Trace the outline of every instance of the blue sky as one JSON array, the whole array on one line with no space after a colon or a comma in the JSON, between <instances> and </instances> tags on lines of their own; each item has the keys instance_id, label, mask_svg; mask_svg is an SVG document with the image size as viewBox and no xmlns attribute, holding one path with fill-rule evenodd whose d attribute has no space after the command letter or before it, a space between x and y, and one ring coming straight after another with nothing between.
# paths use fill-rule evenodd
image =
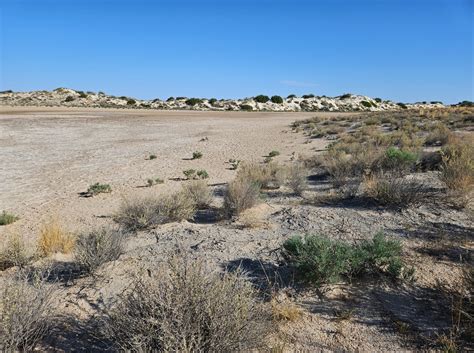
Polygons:
<instances>
[{"instance_id":1,"label":"blue sky","mask_svg":"<svg viewBox=\"0 0 474 353\"><path fill-rule=\"evenodd\" d=\"M449 103L473 99L473 0L324 0L209 0L205 1L85 0L0 0L1 30L0 56L1 64L0 89L20 91L65 87L145 98L181 96L237 98L259 94L280 95L312 93L331 96L349 92L407 102L427 100L439 100Z\"/></svg>"}]
</instances>

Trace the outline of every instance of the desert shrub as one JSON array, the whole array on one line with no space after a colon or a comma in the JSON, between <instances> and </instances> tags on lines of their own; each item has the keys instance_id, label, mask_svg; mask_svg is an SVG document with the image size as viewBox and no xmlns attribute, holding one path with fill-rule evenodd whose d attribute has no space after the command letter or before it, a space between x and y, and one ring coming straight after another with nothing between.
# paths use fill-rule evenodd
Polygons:
<instances>
[{"instance_id":1,"label":"desert shrub","mask_svg":"<svg viewBox=\"0 0 474 353\"><path fill-rule=\"evenodd\" d=\"M23 238L19 234L14 233L7 236L5 240L4 238L0 250L0 271L2 271L15 266L23 267L29 263L30 257L27 251Z\"/></svg>"},{"instance_id":2,"label":"desert shrub","mask_svg":"<svg viewBox=\"0 0 474 353\"><path fill-rule=\"evenodd\" d=\"M375 102L380 103L382 102L382 99L380 98L374 98Z\"/></svg>"},{"instance_id":3,"label":"desert shrub","mask_svg":"<svg viewBox=\"0 0 474 353\"><path fill-rule=\"evenodd\" d=\"M254 100L259 103L265 103L269 101L271 99L268 96L264 95L259 95L255 97L254 96Z\"/></svg>"},{"instance_id":4,"label":"desert shrub","mask_svg":"<svg viewBox=\"0 0 474 353\"><path fill-rule=\"evenodd\" d=\"M76 99L72 96L68 96L65 98L65 102L71 102L75 100Z\"/></svg>"},{"instance_id":5,"label":"desert shrub","mask_svg":"<svg viewBox=\"0 0 474 353\"><path fill-rule=\"evenodd\" d=\"M268 156L273 158L274 157L278 156L279 154L280 156L280 152L275 150L272 150L272 151L268 153Z\"/></svg>"},{"instance_id":6,"label":"desert shrub","mask_svg":"<svg viewBox=\"0 0 474 353\"><path fill-rule=\"evenodd\" d=\"M22 272L14 277L3 277L0 281L0 351L5 352L33 352L43 337L47 335L52 324L55 315L54 311L53 298L54 291L52 286L47 284L46 281L41 274L35 274L32 276Z\"/></svg>"},{"instance_id":7,"label":"desert shrub","mask_svg":"<svg viewBox=\"0 0 474 353\"><path fill-rule=\"evenodd\" d=\"M40 232L38 240L37 249L40 256L47 256L51 255L55 253L62 253L66 254L71 252L74 247L75 240L74 236L67 232L60 223L57 219L54 218L49 221L45 223L41 226Z\"/></svg>"},{"instance_id":8,"label":"desert shrub","mask_svg":"<svg viewBox=\"0 0 474 353\"><path fill-rule=\"evenodd\" d=\"M313 94L306 94L301 97L305 99L313 98L316 96Z\"/></svg>"},{"instance_id":9,"label":"desert shrub","mask_svg":"<svg viewBox=\"0 0 474 353\"><path fill-rule=\"evenodd\" d=\"M283 102L283 98L281 96L275 95L271 97L271 102L278 104L282 104Z\"/></svg>"},{"instance_id":10,"label":"desert shrub","mask_svg":"<svg viewBox=\"0 0 474 353\"><path fill-rule=\"evenodd\" d=\"M388 240L381 234L377 234L372 240L361 242L355 245L351 245L342 241L315 235L309 235L304 237L298 236L292 237L283 243L283 255L296 269L303 279L317 286L338 282L344 277L358 277L367 273L385 273L396 278L402 275L404 267L401 257L401 246L399 242ZM414 270L407 270L409 274Z\"/></svg>"},{"instance_id":11,"label":"desert shrub","mask_svg":"<svg viewBox=\"0 0 474 353\"><path fill-rule=\"evenodd\" d=\"M223 208L225 215L229 217L239 215L243 211L256 205L259 199L260 193L260 184L251 178L243 177L238 177L229 183L225 191Z\"/></svg>"},{"instance_id":12,"label":"desert shrub","mask_svg":"<svg viewBox=\"0 0 474 353\"><path fill-rule=\"evenodd\" d=\"M399 102L401 103L397 103L397 105L403 109L408 109L407 105L403 103Z\"/></svg>"},{"instance_id":13,"label":"desert shrub","mask_svg":"<svg viewBox=\"0 0 474 353\"><path fill-rule=\"evenodd\" d=\"M271 163L271 159L269 163L264 164L250 163L243 163L237 174L237 178L247 179L258 185L264 189L277 189L281 186L284 181L284 170L279 164L275 163Z\"/></svg>"},{"instance_id":14,"label":"desert shrub","mask_svg":"<svg viewBox=\"0 0 474 353\"><path fill-rule=\"evenodd\" d=\"M381 205L397 207L407 207L420 202L427 197L424 185L418 181L397 176L392 174L382 173L377 173L365 178L364 183L364 192L366 196L372 199Z\"/></svg>"},{"instance_id":15,"label":"desert shrub","mask_svg":"<svg viewBox=\"0 0 474 353\"><path fill-rule=\"evenodd\" d=\"M87 98L88 96L85 92L81 91L78 91L79 95L79 98Z\"/></svg>"},{"instance_id":16,"label":"desert shrub","mask_svg":"<svg viewBox=\"0 0 474 353\"><path fill-rule=\"evenodd\" d=\"M195 204L197 208L205 208L209 207L212 202L212 194L206 182L201 180L202 181L193 181L187 184L183 188L185 193L192 199Z\"/></svg>"},{"instance_id":17,"label":"desert shrub","mask_svg":"<svg viewBox=\"0 0 474 353\"><path fill-rule=\"evenodd\" d=\"M127 105L134 105L136 104L136 100L132 99L127 99Z\"/></svg>"},{"instance_id":18,"label":"desert shrub","mask_svg":"<svg viewBox=\"0 0 474 353\"><path fill-rule=\"evenodd\" d=\"M229 160L229 164L231 165L230 169L232 170L236 170L238 167L241 161L242 160L230 159Z\"/></svg>"},{"instance_id":19,"label":"desert shrub","mask_svg":"<svg viewBox=\"0 0 474 353\"><path fill-rule=\"evenodd\" d=\"M295 94L291 94L287 96L287 100L288 99L296 98L296 95Z\"/></svg>"},{"instance_id":20,"label":"desert shrub","mask_svg":"<svg viewBox=\"0 0 474 353\"><path fill-rule=\"evenodd\" d=\"M250 105L246 104L241 104L243 105L240 105L241 110L248 111L252 111L253 109L254 108Z\"/></svg>"},{"instance_id":21,"label":"desert shrub","mask_svg":"<svg viewBox=\"0 0 474 353\"><path fill-rule=\"evenodd\" d=\"M91 196L94 196L101 193L110 193L112 190L110 185L108 184L101 184L97 182L97 183L90 185L86 193Z\"/></svg>"},{"instance_id":22,"label":"desert shrub","mask_svg":"<svg viewBox=\"0 0 474 353\"><path fill-rule=\"evenodd\" d=\"M186 100L187 98L188 97L178 96L180 97L176 97L176 100Z\"/></svg>"},{"instance_id":23,"label":"desert shrub","mask_svg":"<svg viewBox=\"0 0 474 353\"><path fill-rule=\"evenodd\" d=\"M193 152L192 159L195 160L193 159L198 159L202 158L203 154L201 152L197 151Z\"/></svg>"},{"instance_id":24,"label":"desert shrub","mask_svg":"<svg viewBox=\"0 0 474 353\"><path fill-rule=\"evenodd\" d=\"M150 187L157 184L161 184L164 183L164 180L160 178L150 178L148 179L147 180L147 185Z\"/></svg>"},{"instance_id":25,"label":"desert shrub","mask_svg":"<svg viewBox=\"0 0 474 353\"><path fill-rule=\"evenodd\" d=\"M103 228L79 235L76 241L74 252L75 259L82 269L89 273L93 272L104 263L116 260L123 252L123 243L124 235L120 231Z\"/></svg>"},{"instance_id":26,"label":"desert shrub","mask_svg":"<svg viewBox=\"0 0 474 353\"><path fill-rule=\"evenodd\" d=\"M341 99L347 99L352 97L352 94L348 93L342 95L338 98Z\"/></svg>"},{"instance_id":27,"label":"desert shrub","mask_svg":"<svg viewBox=\"0 0 474 353\"><path fill-rule=\"evenodd\" d=\"M0 215L0 226L5 225L7 225L13 223L19 219L20 218L16 216L5 211L3 211Z\"/></svg>"},{"instance_id":28,"label":"desert shrub","mask_svg":"<svg viewBox=\"0 0 474 353\"><path fill-rule=\"evenodd\" d=\"M151 160L157 159L157 156L155 154L151 154L151 156L150 154L148 159Z\"/></svg>"},{"instance_id":29,"label":"desert shrub","mask_svg":"<svg viewBox=\"0 0 474 353\"><path fill-rule=\"evenodd\" d=\"M469 141L460 141L448 145L441 150L442 158L440 179L445 183L449 190L456 191L467 192L471 191L474 184L474 145Z\"/></svg>"},{"instance_id":30,"label":"desert shrub","mask_svg":"<svg viewBox=\"0 0 474 353\"><path fill-rule=\"evenodd\" d=\"M295 195L301 195L303 191L307 188L307 181L308 171L306 167L301 163L293 163L287 168L286 175L286 183L288 187L292 190Z\"/></svg>"},{"instance_id":31,"label":"desert shrub","mask_svg":"<svg viewBox=\"0 0 474 353\"><path fill-rule=\"evenodd\" d=\"M183 173L188 180L195 179L197 178L196 171L195 169L186 169L188 170L184 170Z\"/></svg>"},{"instance_id":32,"label":"desert shrub","mask_svg":"<svg viewBox=\"0 0 474 353\"><path fill-rule=\"evenodd\" d=\"M445 125L441 123L438 123L433 130L430 131L425 140L425 146L445 145L454 139L454 135L449 128Z\"/></svg>"},{"instance_id":33,"label":"desert shrub","mask_svg":"<svg viewBox=\"0 0 474 353\"><path fill-rule=\"evenodd\" d=\"M255 290L240 272L219 274L208 270L202 261L174 256L159 268L156 278L138 277L132 282L129 290L119 296L114 304L108 307L105 311L101 326L104 334L119 350L132 351L188 352L218 352L251 351L259 347L269 330L271 320L267 307L258 301Z\"/></svg>"},{"instance_id":34,"label":"desert shrub","mask_svg":"<svg viewBox=\"0 0 474 353\"><path fill-rule=\"evenodd\" d=\"M384 170L395 171L398 175L402 175L407 172L413 169L418 159L418 155L415 153L401 149L393 147L389 147L385 152L383 156L380 161L380 167Z\"/></svg>"},{"instance_id":35,"label":"desert shrub","mask_svg":"<svg viewBox=\"0 0 474 353\"><path fill-rule=\"evenodd\" d=\"M191 106L195 106L197 104L202 103L202 100L198 98L190 98L185 101L186 105Z\"/></svg>"},{"instance_id":36,"label":"desert shrub","mask_svg":"<svg viewBox=\"0 0 474 353\"><path fill-rule=\"evenodd\" d=\"M363 100L363 101L360 102L363 106L368 108L372 107L372 104L368 101Z\"/></svg>"},{"instance_id":37,"label":"desert shrub","mask_svg":"<svg viewBox=\"0 0 474 353\"><path fill-rule=\"evenodd\" d=\"M175 98L174 97L170 97L168 98L167 98L166 102L170 102L175 100Z\"/></svg>"},{"instance_id":38,"label":"desert shrub","mask_svg":"<svg viewBox=\"0 0 474 353\"><path fill-rule=\"evenodd\" d=\"M207 171L205 170L198 170L196 173L197 177L200 179L208 179L209 177L209 175Z\"/></svg>"},{"instance_id":39,"label":"desert shrub","mask_svg":"<svg viewBox=\"0 0 474 353\"><path fill-rule=\"evenodd\" d=\"M213 98L209 99L209 104L211 104L213 106L217 101L217 99L216 98Z\"/></svg>"},{"instance_id":40,"label":"desert shrub","mask_svg":"<svg viewBox=\"0 0 474 353\"><path fill-rule=\"evenodd\" d=\"M195 205L192 199L184 192L179 192L172 195L157 197L150 197L126 200L122 203L114 218L114 220L127 230L134 231L153 227L160 224L180 221L192 218L195 212Z\"/></svg>"}]
</instances>

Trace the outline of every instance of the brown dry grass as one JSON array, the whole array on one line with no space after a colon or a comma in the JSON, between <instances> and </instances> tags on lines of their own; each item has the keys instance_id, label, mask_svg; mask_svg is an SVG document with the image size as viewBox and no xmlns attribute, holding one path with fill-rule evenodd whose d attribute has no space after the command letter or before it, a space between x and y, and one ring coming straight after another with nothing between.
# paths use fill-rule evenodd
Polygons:
<instances>
[{"instance_id":1,"label":"brown dry grass","mask_svg":"<svg viewBox=\"0 0 474 353\"><path fill-rule=\"evenodd\" d=\"M55 253L62 253L67 254L71 252L74 248L75 240L74 236L68 233L63 227L57 218L52 218L51 220L43 224L40 230L37 247L38 252L40 256L49 256Z\"/></svg>"}]
</instances>

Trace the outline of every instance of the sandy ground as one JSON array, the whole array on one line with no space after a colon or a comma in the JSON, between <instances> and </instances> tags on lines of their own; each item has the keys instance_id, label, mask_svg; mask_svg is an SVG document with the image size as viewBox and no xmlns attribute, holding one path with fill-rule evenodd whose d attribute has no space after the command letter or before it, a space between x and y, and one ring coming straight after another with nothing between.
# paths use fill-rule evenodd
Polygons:
<instances>
[{"instance_id":1,"label":"sandy ground","mask_svg":"<svg viewBox=\"0 0 474 353\"><path fill-rule=\"evenodd\" d=\"M182 171L190 168L207 170L210 176L209 183L216 184L230 181L235 174L226 162L231 158L248 161L261 159L273 149L282 152L277 160L288 160L293 154L309 153L312 148L323 146L303 144L304 138L290 132L289 126L293 120L316 115L312 113L261 113L227 112L144 111L106 109L12 108L3 107L0 111L0 181L0 210L6 210L19 216L21 220L15 223L25 235L34 236L38 225L45 217L56 216L66 220L72 232L84 227L84 223L98 223L94 218L113 213L122 197L167 191L181 187L180 183L171 179L183 177ZM113 193L92 198L79 197L79 193L86 191L89 185L97 182L111 184ZM148 178L164 178L165 184L143 189ZM195 150L204 154L200 160L189 160ZM148 161L149 154L155 154L157 159ZM207 141L199 142L207 137Z\"/></svg>"}]
</instances>

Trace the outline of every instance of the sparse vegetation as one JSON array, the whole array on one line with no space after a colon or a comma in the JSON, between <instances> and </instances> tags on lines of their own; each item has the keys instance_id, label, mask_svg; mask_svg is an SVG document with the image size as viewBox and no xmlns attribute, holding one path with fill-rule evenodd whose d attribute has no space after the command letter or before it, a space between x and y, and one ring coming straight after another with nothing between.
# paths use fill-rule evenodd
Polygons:
<instances>
[{"instance_id":1,"label":"sparse vegetation","mask_svg":"<svg viewBox=\"0 0 474 353\"><path fill-rule=\"evenodd\" d=\"M71 102L75 100L76 99L72 96L68 96L65 98L65 102Z\"/></svg>"},{"instance_id":2,"label":"sparse vegetation","mask_svg":"<svg viewBox=\"0 0 474 353\"><path fill-rule=\"evenodd\" d=\"M232 170L236 170L241 162L241 160L232 159L228 159L230 160L228 161L231 166L230 169Z\"/></svg>"},{"instance_id":3,"label":"sparse vegetation","mask_svg":"<svg viewBox=\"0 0 474 353\"><path fill-rule=\"evenodd\" d=\"M202 103L202 99L196 98L190 98L185 101L186 105L190 106L194 106L198 104Z\"/></svg>"},{"instance_id":4,"label":"sparse vegetation","mask_svg":"<svg viewBox=\"0 0 474 353\"><path fill-rule=\"evenodd\" d=\"M202 158L203 154L201 152L197 151L193 152L192 158L193 160Z\"/></svg>"},{"instance_id":5,"label":"sparse vegetation","mask_svg":"<svg viewBox=\"0 0 474 353\"><path fill-rule=\"evenodd\" d=\"M241 106L240 104L240 109L246 111L252 111L253 109L254 108L250 105L246 104L242 104Z\"/></svg>"},{"instance_id":6,"label":"sparse vegetation","mask_svg":"<svg viewBox=\"0 0 474 353\"><path fill-rule=\"evenodd\" d=\"M228 352L260 348L263 340L269 331L271 321L268 309L258 302L255 290L241 273L225 273L221 275L207 270L203 262L175 256L159 269L153 278L139 276L133 282L130 289L119 297L115 304L106 310L101 327L104 335L120 350L147 351L206 352Z\"/></svg>"},{"instance_id":7,"label":"sparse vegetation","mask_svg":"<svg viewBox=\"0 0 474 353\"><path fill-rule=\"evenodd\" d=\"M229 217L239 215L243 211L256 205L259 199L260 193L260 184L252 178L239 176L227 185L224 196L224 207L223 205L224 213Z\"/></svg>"},{"instance_id":8,"label":"sparse vegetation","mask_svg":"<svg viewBox=\"0 0 474 353\"><path fill-rule=\"evenodd\" d=\"M186 169L188 170L184 170L183 173L188 180L195 179L197 178L196 171L195 169Z\"/></svg>"},{"instance_id":9,"label":"sparse vegetation","mask_svg":"<svg viewBox=\"0 0 474 353\"><path fill-rule=\"evenodd\" d=\"M205 170L198 170L196 173L197 177L200 179L208 179L209 177L209 175L207 171Z\"/></svg>"},{"instance_id":10,"label":"sparse vegetation","mask_svg":"<svg viewBox=\"0 0 474 353\"><path fill-rule=\"evenodd\" d=\"M268 157L271 157L272 158L277 156L280 155L280 152L275 150L272 150L272 151L268 153Z\"/></svg>"},{"instance_id":11,"label":"sparse vegetation","mask_svg":"<svg viewBox=\"0 0 474 353\"><path fill-rule=\"evenodd\" d=\"M127 230L134 231L153 227L160 224L180 221L193 218L195 211L195 205L193 200L184 192L179 192L174 194L166 196L129 199L124 201L117 212L114 218L117 223Z\"/></svg>"},{"instance_id":12,"label":"sparse vegetation","mask_svg":"<svg viewBox=\"0 0 474 353\"><path fill-rule=\"evenodd\" d=\"M108 184L95 183L95 184L90 185L86 193L86 194L90 196L94 196L103 193L110 193L112 190L110 185Z\"/></svg>"},{"instance_id":13,"label":"sparse vegetation","mask_svg":"<svg viewBox=\"0 0 474 353\"><path fill-rule=\"evenodd\" d=\"M0 226L7 225L13 223L19 219L20 218L16 216L5 211L1 211L3 212L0 215Z\"/></svg>"},{"instance_id":14,"label":"sparse vegetation","mask_svg":"<svg viewBox=\"0 0 474 353\"><path fill-rule=\"evenodd\" d=\"M80 266L84 270L88 273L92 273L98 269L104 263L116 260L123 253L123 242L124 236L122 232L111 229L102 228L86 233L82 234L77 238L74 250L74 256L76 261Z\"/></svg>"},{"instance_id":15,"label":"sparse vegetation","mask_svg":"<svg viewBox=\"0 0 474 353\"><path fill-rule=\"evenodd\" d=\"M14 266L23 267L29 263L30 257L27 251L23 238L17 233L9 234L4 239L2 244L0 248L0 271L3 271Z\"/></svg>"},{"instance_id":16,"label":"sparse vegetation","mask_svg":"<svg viewBox=\"0 0 474 353\"><path fill-rule=\"evenodd\" d=\"M197 208L205 208L209 207L212 202L212 194L206 182L201 180L202 181L193 181L187 184L183 188L185 193L192 199L195 204Z\"/></svg>"},{"instance_id":17,"label":"sparse vegetation","mask_svg":"<svg viewBox=\"0 0 474 353\"><path fill-rule=\"evenodd\" d=\"M264 95L259 95L255 97L254 96L254 100L258 103L265 103L269 101L271 99L268 96Z\"/></svg>"},{"instance_id":18,"label":"sparse vegetation","mask_svg":"<svg viewBox=\"0 0 474 353\"><path fill-rule=\"evenodd\" d=\"M148 159L151 160L157 159L157 156L155 154L151 154L151 156L150 154Z\"/></svg>"},{"instance_id":19,"label":"sparse vegetation","mask_svg":"<svg viewBox=\"0 0 474 353\"><path fill-rule=\"evenodd\" d=\"M147 186L150 187L151 187L157 184L161 184L164 183L164 180L160 178L151 178L147 179Z\"/></svg>"},{"instance_id":20,"label":"sparse vegetation","mask_svg":"<svg viewBox=\"0 0 474 353\"><path fill-rule=\"evenodd\" d=\"M307 187L307 181L308 171L306 167L301 163L292 163L287 169L286 174L286 183L288 187L292 190L295 195L301 195Z\"/></svg>"},{"instance_id":21,"label":"sparse vegetation","mask_svg":"<svg viewBox=\"0 0 474 353\"><path fill-rule=\"evenodd\" d=\"M136 100L132 99L127 99L127 105L135 105L137 103Z\"/></svg>"}]
</instances>

